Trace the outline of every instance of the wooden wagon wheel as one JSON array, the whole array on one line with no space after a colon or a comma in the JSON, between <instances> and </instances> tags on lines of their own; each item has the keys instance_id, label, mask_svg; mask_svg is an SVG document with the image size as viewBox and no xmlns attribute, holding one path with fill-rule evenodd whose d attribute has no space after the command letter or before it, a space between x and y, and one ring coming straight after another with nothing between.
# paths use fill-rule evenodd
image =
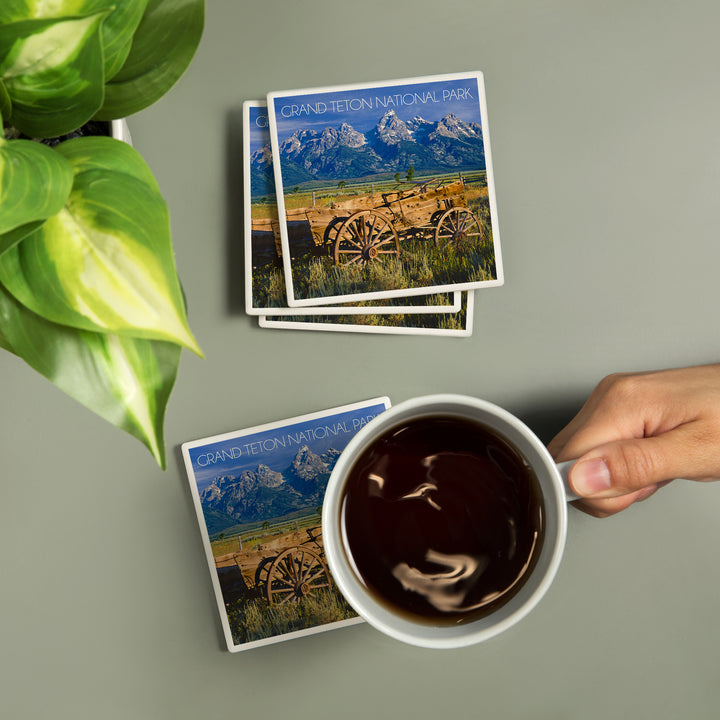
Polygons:
<instances>
[{"instance_id":1,"label":"wooden wagon wheel","mask_svg":"<svg viewBox=\"0 0 720 720\"><path fill-rule=\"evenodd\" d=\"M270 604L284 604L290 601L298 601L305 597L312 597L321 589L330 587L330 575L324 561L318 552L309 548L301 547L294 547L285 550L278 555L270 568L265 589L266 598Z\"/></svg>"},{"instance_id":2,"label":"wooden wagon wheel","mask_svg":"<svg viewBox=\"0 0 720 720\"><path fill-rule=\"evenodd\" d=\"M272 564L275 558L271 557L266 557L261 560L256 569L255 576L255 584L254 586L256 590L265 593L265 589L268 584L268 580Z\"/></svg>"},{"instance_id":3,"label":"wooden wagon wheel","mask_svg":"<svg viewBox=\"0 0 720 720\"><path fill-rule=\"evenodd\" d=\"M444 249L452 244L458 246L474 241L482 239L482 231L478 220L474 213L465 207L454 207L444 212L438 220L435 232L435 243L437 247Z\"/></svg>"},{"instance_id":4,"label":"wooden wagon wheel","mask_svg":"<svg viewBox=\"0 0 720 720\"><path fill-rule=\"evenodd\" d=\"M341 216L332 219L327 225L323 237L323 246L327 255L332 257L334 246L338 236L338 232L343 223L347 220L347 216Z\"/></svg>"},{"instance_id":5,"label":"wooden wagon wheel","mask_svg":"<svg viewBox=\"0 0 720 720\"><path fill-rule=\"evenodd\" d=\"M338 231L334 251L334 258L335 264L360 264L364 265L385 255L399 255L400 249L398 234L392 224L386 217L374 210L362 210L351 215L342 225Z\"/></svg>"}]
</instances>

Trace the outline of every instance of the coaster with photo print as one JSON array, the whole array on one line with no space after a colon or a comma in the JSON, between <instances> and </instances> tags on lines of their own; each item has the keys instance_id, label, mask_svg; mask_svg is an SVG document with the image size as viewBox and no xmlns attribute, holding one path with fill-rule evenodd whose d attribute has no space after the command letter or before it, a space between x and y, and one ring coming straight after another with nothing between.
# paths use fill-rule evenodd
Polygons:
<instances>
[{"instance_id":1,"label":"coaster with photo print","mask_svg":"<svg viewBox=\"0 0 720 720\"><path fill-rule=\"evenodd\" d=\"M321 511L329 475L343 449L360 428L391 405L387 396L184 443L182 452L228 650L233 652L361 622L337 589L326 564L321 533Z\"/></svg>"},{"instance_id":2,"label":"coaster with photo print","mask_svg":"<svg viewBox=\"0 0 720 720\"><path fill-rule=\"evenodd\" d=\"M503 275L482 73L474 72L374 83L268 93L267 102L282 256L288 307L299 307L491 287L503 284Z\"/></svg>"},{"instance_id":3,"label":"coaster with photo print","mask_svg":"<svg viewBox=\"0 0 720 720\"><path fill-rule=\"evenodd\" d=\"M250 315L261 315L271 311L276 315L302 315L391 313L396 314L456 312L460 309L460 292L419 295L401 298L350 303L326 307L288 308L281 259L280 235L266 103L262 101L245 101L243 109L244 232L246 312ZM323 249L308 244L308 251L322 254ZM325 254L331 249L326 246ZM310 234L309 225L305 231Z\"/></svg>"},{"instance_id":4,"label":"coaster with photo print","mask_svg":"<svg viewBox=\"0 0 720 720\"><path fill-rule=\"evenodd\" d=\"M313 330L385 334L426 335L468 337L472 335L473 324L474 292L462 292L463 299L460 310L456 313L445 313L410 315L326 315L309 317L259 316L260 327L295 330Z\"/></svg>"}]
</instances>

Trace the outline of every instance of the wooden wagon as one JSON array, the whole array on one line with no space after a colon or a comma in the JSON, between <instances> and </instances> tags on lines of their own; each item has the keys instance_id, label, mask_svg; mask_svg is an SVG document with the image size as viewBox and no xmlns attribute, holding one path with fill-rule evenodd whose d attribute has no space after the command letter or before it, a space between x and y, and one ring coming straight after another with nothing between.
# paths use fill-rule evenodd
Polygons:
<instances>
[{"instance_id":1,"label":"wooden wagon","mask_svg":"<svg viewBox=\"0 0 720 720\"><path fill-rule=\"evenodd\" d=\"M325 559L321 535L321 525L280 535L276 539L241 550L216 557L215 564L225 600L229 602L236 598L249 592L257 592L271 604L284 604L315 595L319 590L331 587L331 578Z\"/></svg>"},{"instance_id":2,"label":"wooden wagon","mask_svg":"<svg viewBox=\"0 0 720 720\"><path fill-rule=\"evenodd\" d=\"M324 206L315 205L288 210L286 214L288 230L299 225L309 227L313 245L322 249L334 259L335 264L366 264L389 255L400 255L401 241L408 236L421 236L432 239L440 249L482 239L482 229L477 217L467 205L464 180L460 179L452 182L431 180L414 185L410 188L384 193L372 193ZM280 240L278 220L253 220L253 231L272 231L279 254Z\"/></svg>"}]
</instances>

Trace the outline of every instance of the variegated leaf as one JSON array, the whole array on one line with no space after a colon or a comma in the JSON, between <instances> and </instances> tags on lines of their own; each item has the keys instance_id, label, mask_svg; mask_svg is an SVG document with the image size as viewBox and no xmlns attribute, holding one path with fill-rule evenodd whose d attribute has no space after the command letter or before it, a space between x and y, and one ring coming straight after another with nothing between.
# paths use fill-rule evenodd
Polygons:
<instances>
[{"instance_id":1,"label":"variegated leaf","mask_svg":"<svg viewBox=\"0 0 720 720\"><path fill-rule=\"evenodd\" d=\"M104 105L97 115L97 119L110 119L128 116L150 106L166 93L184 73L191 61L201 40L204 24L204 0L150 0L142 20L134 36L130 53L123 67L106 86Z\"/></svg>"},{"instance_id":2,"label":"variegated leaf","mask_svg":"<svg viewBox=\"0 0 720 720\"><path fill-rule=\"evenodd\" d=\"M177 374L181 348L174 344L71 329L47 321L23 307L0 286L0 346L14 353L67 394L105 419L134 436L146 445L162 468L167 467L163 429L166 406Z\"/></svg>"},{"instance_id":3,"label":"variegated leaf","mask_svg":"<svg viewBox=\"0 0 720 720\"><path fill-rule=\"evenodd\" d=\"M73 181L73 167L67 159L46 145L28 140L6 140L0 137L0 236L27 223L43 220L59 212L64 206L69 196ZM4 244L0 237L0 254Z\"/></svg>"},{"instance_id":4,"label":"variegated leaf","mask_svg":"<svg viewBox=\"0 0 720 720\"><path fill-rule=\"evenodd\" d=\"M128 54L132 41L132 37L147 5L148 0L123 0L117 3L110 0L54 0L50 3L46 0L2 0L0 7L0 24L30 19L41 19L84 16L100 11L113 9L102 26L102 35L104 74L106 79L112 77L122 66Z\"/></svg>"},{"instance_id":5,"label":"variegated leaf","mask_svg":"<svg viewBox=\"0 0 720 720\"><path fill-rule=\"evenodd\" d=\"M91 118L102 105L104 96L103 50L100 37L101 25L108 12L103 11L86 16L59 20L55 19L24 20L0 26L0 77L12 102L12 113L8 119L10 123L30 137L53 137L62 135L80 127Z\"/></svg>"},{"instance_id":6,"label":"variegated leaf","mask_svg":"<svg viewBox=\"0 0 720 720\"><path fill-rule=\"evenodd\" d=\"M14 297L34 312L53 322L88 330L175 342L201 354L199 347L188 327L183 296L177 276L171 242L167 207L155 184L146 183L147 165L132 147L111 138L95 137L68 141L56 147L76 169L75 182L66 206L37 230L0 256L0 280Z\"/></svg>"}]
</instances>

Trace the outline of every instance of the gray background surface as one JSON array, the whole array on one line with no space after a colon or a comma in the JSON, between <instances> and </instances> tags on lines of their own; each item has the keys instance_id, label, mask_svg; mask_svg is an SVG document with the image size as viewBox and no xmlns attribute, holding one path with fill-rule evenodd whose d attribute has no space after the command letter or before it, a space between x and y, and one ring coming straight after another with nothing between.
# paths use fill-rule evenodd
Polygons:
<instances>
[{"instance_id":1,"label":"gray background surface","mask_svg":"<svg viewBox=\"0 0 720 720\"><path fill-rule=\"evenodd\" d=\"M596 520L571 509L567 551L556 582L535 612L509 632L480 646L456 651L417 650L385 638L365 624L232 655L225 650L191 499L178 450L180 442L384 394L395 402L427 392L465 392L499 403L523 417L546 441L570 418L599 379L609 372L717 361L720 178L719 5L715 0L686 2L539 0L304 2L209 0L204 41L188 74L162 102L129 120L135 145L150 163L170 206L178 267L188 297L191 325L207 357L203 361L186 352L168 412L166 439L171 450L167 473L161 472L140 444L78 406L8 353L0 357L2 490L0 497L0 715L4 718L361 718L458 716L508 718L716 718L720 709L720 569L720 486L676 482L648 501L610 520ZM273 90L400 78L473 69L484 71L506 285L477 294L473 337L465 339L260 330L243 312L240 193L241 104Z\"/></svg>"}]
</instances>

